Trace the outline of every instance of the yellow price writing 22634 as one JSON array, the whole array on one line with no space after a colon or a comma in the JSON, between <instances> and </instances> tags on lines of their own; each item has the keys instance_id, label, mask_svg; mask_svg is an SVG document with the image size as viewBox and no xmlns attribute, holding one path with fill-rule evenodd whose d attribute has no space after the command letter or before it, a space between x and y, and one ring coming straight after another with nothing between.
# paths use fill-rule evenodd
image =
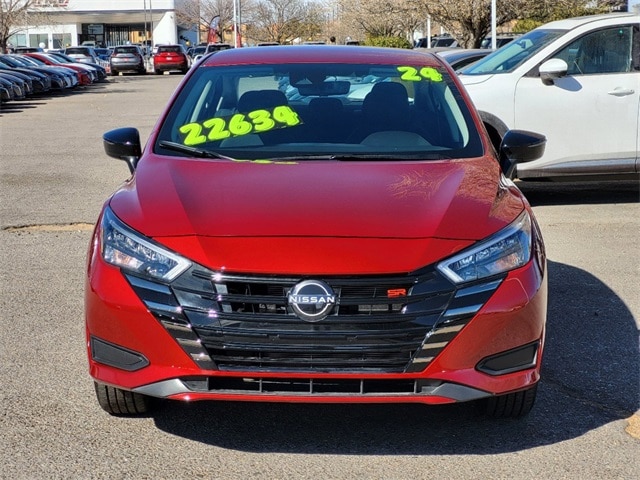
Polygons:
<instances>
[{"instance_id":1,"label":"yellow price writing 22634","mask_svg":"<svg viewBox=\"0 0 640 480\"><path fill-rule=\"evenodd\" d=\"M204 121L185 124L179 128L179 132L184 135L183 143L188 146L198 145L207 142L219 141L234 136L240 136L255 133L261 133L276 129L294 126L302 123L298 115L291 107L284 105L269 109L260 109L245 114L238 113L231 116L211 118Z\"/></svg>"}]
</instances>

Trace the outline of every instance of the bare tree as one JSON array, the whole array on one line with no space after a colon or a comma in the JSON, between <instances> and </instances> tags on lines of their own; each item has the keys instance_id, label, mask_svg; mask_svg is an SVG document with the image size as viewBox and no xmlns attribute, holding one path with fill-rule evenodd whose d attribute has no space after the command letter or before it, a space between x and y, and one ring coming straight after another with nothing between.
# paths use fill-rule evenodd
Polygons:
<instances>
[{"instance_id":1,"label":"bare tree","mask_svg":"<svg viewBox=\"0 0 640 480\"><path fill-rule=\"evenodd\" d=\"M24 30L28 24L28 11L31 6L33 0L0 0L0 52L6 52L8 41L14 35Z\"/></svg>"},{"instance_id":2,"label":"bare tree","mask_svg":"<svg viewBox=\"0 0 640 480\"><path fill-rule=\"evenodd\" d=\"M257 41L264 41L277 42L283 44L290 43L296 39L310 40L316 38L321 31L326 18L323 6L316 2L305 0L258 0L250 14L244 14L247 26L247 36Z\"/></svg>"},{"instance_id":3,"label":"bare tree","mask_svg":"<svg viewBox=\"0 0 640 480\"><path fill-rule=\"evenodd\" d=\"M588 2L577 0L542 0L535 2L529 2L527 11L529 18L543 23L554 20L587 14L602 13L620 9L627 6L627 0L596 0Z\"/></svg>"},{"instance_id":4,"label":"bare tree","mask_svg":"<svg viewBox=\"0 0 640 480\"><path fill-rule=\"evenodd\" d=\"M335 0L339 26L334 27L339 31L354 37L363 36L398 36L410 38L413 32L419 25L424 24L429 16L433 22L447 30L465 47L477 47L491 31L491 0L415 0L411 2L404 0ZM540 24L555 19L610 10L625 3L625 0L496 0L496 23L499 28L509 25L515 20L524 19L534 20Z\"/></svg>"},{"instance_id":5,"label":"bare tree","mask_svg":"<svg viewBox=\"0 0 640 480\"><path fill-rule=\"evenodd\" d=\"M343 30L350 31L350 36L361 37L397 37L410 38L418 25L424 22L426 15L424 6L417 2L408 2L404 0L337 0L337 6Z\"/></svg>"},{"instance_id":6,"label":"bare tree","mask_svg":"<svg viewBox=\"0 0 640 480\"><path fill-rule=\"evenodd\" d=\"M67 6L63 0L0 0L0 52L5 52L10 38L15 35L26 30L30 26L54 25L56 22L54 13L59 12L61 7Z\"/></svg>"},{"instance_id":7,"label":"bare tree","mask_svg":"<svg viewBox=\"0 0 640 480\"><path fill-rule=\"evenodd\" d=\"M451 1L443 0L423 0L427 11L435 21L441 25L458 40L461 45L468 48L478 48L483 40L491 31L491 0L455 0ZM499 27L519 18L526 12L531 0L496 0L496 25ZM541 4L547 0L539 0Z\"/></svg>"},{"instance_id":8,"label":"bare tree","mask_svg":"<svg viewBox=\"0 0 640 480\"><path fill-rule=\"evenodd\" d=\"M491 32L491 0L421 0L425 10L436 21L442 25L465 47L479 47L483 38ZM496 23L498 27L506 25L515 20L522 19L532 19L542 23L557 19L580 15L597 13L609 11L615 6L620 4L622 0L601 0L593 2L588 2L584 0L496 0Z\"/></svg>"},{"instance_id":9,"label":"bare tree","mask_svg":"<svg viewBox=\"0 0 640 480\"><path fill-rule=\"evenodd\" d=\"M178 23L184 26L197 28L199 32L207 32L212 21L215 17L219 17L219 26L220 36L225 31L231 31L233 26L234 0L184 0L176 5L176 14ZM253 4L253 0L242 0L241 3L243 12L248 12ZM219 40L225 41L224 37Z\"/></svg>"}]
</instances>

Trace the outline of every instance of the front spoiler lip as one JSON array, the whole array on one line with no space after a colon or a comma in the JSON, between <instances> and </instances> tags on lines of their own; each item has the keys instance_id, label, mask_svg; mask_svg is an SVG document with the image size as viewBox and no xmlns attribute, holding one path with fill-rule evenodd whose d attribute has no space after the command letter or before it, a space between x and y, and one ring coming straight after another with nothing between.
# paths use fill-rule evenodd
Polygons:
<instances>
[{"instance_id":1,"label":"front spoiler lip","mask_svg":"<svg viewBox=\"0 0 640 480\"><path fill-rule=\"evenodd\" d=\"M135 388L133 392L153 397L180 400L235 400L258 401L270 401L316 403L332 403L336 402L355 403L377 403L398 402L436 404L472 401L492 396L491 393L455 383L443 382L423 386L419 392L409 393L395 393L391 392L377 393L332 393L324 392L320 393L298 392L250 392L226 389L203 391L191 390L181 379L171 379Z\"/></svg>"}]
</instances>

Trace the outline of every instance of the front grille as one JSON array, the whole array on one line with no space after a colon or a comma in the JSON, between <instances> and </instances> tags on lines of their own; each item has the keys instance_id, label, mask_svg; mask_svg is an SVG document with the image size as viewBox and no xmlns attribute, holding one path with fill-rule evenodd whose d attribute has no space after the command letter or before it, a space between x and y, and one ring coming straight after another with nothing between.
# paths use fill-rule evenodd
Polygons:
<instances>
[{"instance_id":1,"label":"front grille","mask_svg":"<svg viewBox=\"0 0 640 480\"><path fill-rule=\"evenodd\" d=\"M413 274L392 276L330 277L319 278L331 287L338 300L330 315L318 322L307 322L295 315L287 300L288 291L305 278L293 278L220 274L195 265L168 286L130 275L125 276L148 308L201 368L245 372L282 372L397 373L422 371L475 314L499 285L499 280L464 289L457 289L434 269L429 268Z\"/></svg>"}]
</instances>

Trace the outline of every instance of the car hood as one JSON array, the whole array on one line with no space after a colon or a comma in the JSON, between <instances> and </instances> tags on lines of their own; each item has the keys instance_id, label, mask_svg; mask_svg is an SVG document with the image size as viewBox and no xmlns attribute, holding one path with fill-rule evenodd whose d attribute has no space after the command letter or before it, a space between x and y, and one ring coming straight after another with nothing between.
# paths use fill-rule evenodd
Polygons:
<instances>
[{"instance_id":1,"label":"car hood","mask_svg":"<svg viewBox=\"0 0 640 480\"><path fill-rule=\"evenodd\" d=\"M116 215L134 229L197 261L210 262L212 248L218 257L226 257L228 261L216 266L244 270L268 270L273 267L264 263L264 257L286 255L293 270L296 254L314 265L311 270L329 268L333 274L345 269L354 274L352 267L341 266L327 267L328 260L310 260L314 252L340 252L351 259L362 256L362 271L381 271L387 268L412 270L467 246L494 233L515 219L523 208L523 200L518 190L503 184L497 163L491 157L462 160L412 162L346 162L306 161L298 163L270 163L200 160L149 155L140 162L134 177L113 196L110 205ZM369 250L380 256L381 249L397 256L373 260ZM270 249L268 255L257 253L266 246Z\"/></svg>"},{"instance_id":2,"label":"car hood","mask_svg":"<svg viewBox=\"0 0 640 480\"><path fill-rule=\"evenodd\" d=\"M464 85L471 85L480 84L485 82L489 80L494 74L476 75L472 75L458 74L459 78Z\"/></svg>"}]
</instances>

